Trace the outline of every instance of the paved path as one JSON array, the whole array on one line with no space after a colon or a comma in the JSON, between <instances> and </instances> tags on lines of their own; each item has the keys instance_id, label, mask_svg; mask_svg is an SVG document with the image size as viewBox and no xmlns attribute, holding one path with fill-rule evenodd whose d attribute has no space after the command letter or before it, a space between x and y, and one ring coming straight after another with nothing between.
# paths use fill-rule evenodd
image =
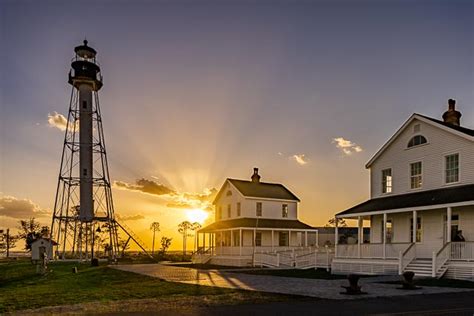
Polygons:
<instances>
[{"instance_id":1,"label":"paved path","mask_svg":"<svg viewBox=\"0 0 474 316\"><path fill-rule=\"evenodd\" d=\"M281 277L265 275L253 275L235 272L231 272L215 270L202 270L158 264L136 264L132 265L122 265L114 266L116 269L138 273L154 277L168 281L219 287L250 290L265 292L307 296L330 299L357 299L379 297L388 297L419 294L429 294L472 291L472 289L464 289L440 287L423 287L423 289L407 291L396 289L400 285L376 283L382 281L394 280L394 277L381 277L361 278L360 283L362 290L369 293L365 295L351 296L340 294L342 285L347 285L348 280L327 280Z\"/></svg>"}]
</instances>

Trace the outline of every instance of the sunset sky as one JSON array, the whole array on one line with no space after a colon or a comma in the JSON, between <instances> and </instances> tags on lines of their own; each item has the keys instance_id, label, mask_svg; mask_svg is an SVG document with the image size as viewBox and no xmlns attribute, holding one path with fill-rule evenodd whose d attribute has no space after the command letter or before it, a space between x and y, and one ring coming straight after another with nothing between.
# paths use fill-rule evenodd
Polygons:
<instances>
[{"instance_id":1,"label":"sunset sky","mask_svg":"<svg viewBox=\"0 0 474 316\"><path fill-rule=\"evenodd\" d=\"M335 213L369 198L369 172L363 167L373 154L414 111L440 119L449 98L455 98L462 115L462 124L474 129L474 1L440 1L269 1L101 1L89 2L0 0L0 228L16 227L18 220L34 216L45 225L50 225L64 134L63 115L67 115L71 86L66 82L73 50L86 37L97 51L104 78L100 97L116 213L149 244L151 239L150 222L161 222L162 234L174 238L172 248L179 249L182 245L176 226L185 219L190 209L207 209L213 192L228 178L249 179L253 167L259 167L262 181L282 183L300 198L299 215L301 220L315 226L324 225Z\"/></svg>"}]
</instances>

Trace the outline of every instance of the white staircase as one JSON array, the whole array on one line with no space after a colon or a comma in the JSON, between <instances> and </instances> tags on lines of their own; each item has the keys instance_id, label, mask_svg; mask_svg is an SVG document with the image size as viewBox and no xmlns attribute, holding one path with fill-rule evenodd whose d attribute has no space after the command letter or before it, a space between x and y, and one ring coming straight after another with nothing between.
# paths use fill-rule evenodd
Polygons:
<instances>
[{"instance_id":1,"label":"white staircase","mask_svg":"<svg viewBox=\"0 0 474 316\"><path fill-rule=\"evenodd\" d=\"M428 259L416 258L408 264L404 270L405 271L411 271L415 273L415 276L424 277L432 277L432 259Z\"/></svg>"}]
</instances>

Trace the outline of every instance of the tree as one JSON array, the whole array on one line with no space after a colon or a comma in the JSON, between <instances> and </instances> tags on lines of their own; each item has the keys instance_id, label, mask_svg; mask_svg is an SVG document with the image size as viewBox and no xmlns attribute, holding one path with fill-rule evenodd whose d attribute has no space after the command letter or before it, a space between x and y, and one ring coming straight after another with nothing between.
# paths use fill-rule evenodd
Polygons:
<instances>
[{"instance_id":1,"label":"tree","mask_svg":"<svg viewBox=\"0 0 474 316\"><path fill-rule=\"evenodd\" d=\"M18 227L20 231L18 235L19 239L25 239L25 250L31 250L31 243L37 239L42 237L47 238L50 236L49 227L45 226L41 227L39 222L36 221L34 217L27 220L20 220L20 226Z\"/></svg>"},{"instance_id":2,"label":"tree","mask_svg":"<svg viewBox=\"0 0 474 316\"><path fill-rule=\"evenodd\" d=\"M159 222L153 222L150 227L150 231L151 229L153 232L152 250L152 255L154 255L155 238L155 234L160 231L160 226Z\"/></svg>"},{"instance_id":3,"label":"tree","mask_svg":"<svg viewBox=\"0 0 474 316\"><path fill-rule=\"evenodd\" d=\"M170 246L172 241L172 238L169 238L165 236L164 235L161 239L161 247L160 251L161 255L165 255L166 252Z\"/></svg>"},{"instance_id":4,"label":"tree","mask_svg":"<svg viewBox=\"0 0 474 316\"><path fill-rule=\"evenodd\" d=\"M6 256L8 259L10 249L15 247L16 242L18 238L17 236L13 235L10 234L9 229L7 229L5 233L2 229L0 232L0 253L2 253L6 252Z\"/></svg>"},{"instance_id":5,"label":"tree","mask_svg":"<svg viewBox=\"0 0 474 316\"><path fill-rule=\"evenodd\" d=\"M193 224L192 224L188 221L184 221L178 225L178 232L183 235L183 256L187 255L186 254L186 247L187 237L192 236L187 232L190 230L192 230Z\"/></svg>"},{"instance_id":6,"label":"tree","mask_svg":"<svg viewBox=\"0 0 474 316\"><path fill-rule=\"evenodd\" d=\"M203 226L199 223L197 222L193 222L195 223L192 223L192 228L191 228L194 232L195 230L194 237L194 250L196 251L199 250L195 247L199 246L197 244L196 234L197 236L197 230L198 230Z\"/></svg>"},{"instance_id":7,"label":"tree","mask_svg":"<svg viewBox=\"0 0 474 316\"><path fill-rule=\"evenodd\" d=\"M336 221L337 219L337 226L340 227L347 227L347 225L344 219L340 218L331 218L330 220L329 218L327 225L326 223L325 227L335 227Z\"/></svg>"}]
</instances>

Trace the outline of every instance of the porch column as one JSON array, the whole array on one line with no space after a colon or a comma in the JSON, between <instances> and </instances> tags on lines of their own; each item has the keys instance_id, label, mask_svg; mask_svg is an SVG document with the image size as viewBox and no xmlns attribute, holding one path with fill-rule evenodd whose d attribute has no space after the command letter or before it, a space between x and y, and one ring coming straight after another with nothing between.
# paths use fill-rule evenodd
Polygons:
<instances>
[{"instance_id":1,"label":"porch column","mask_svg":"<svg viewBox=\"0 0 474 316\"><path fill-rule=\"evenodd\" d=\"M242 230L240 227L239 232L239 256L242 256Z\"/></svg>"},{"instance_id":2,"label":"porch column","mask_svg":"<svg viewBox=\"0 0 474 316\"><path fill-rule=\"evenodd\" d=\"M204 233L203 236L203 248L205 252L206 249L206 233Z\"/></svg>"},{"instance_id":3,"label":"porch column","mask_svg":"<svg viewBox=\"0 0 474 316\"><path fill-rule=\"evenodd\" d=\"M195 247L197 247L196 251L200 250L199 249L199 232L197 232L196 241L197 246Z\"/></svg>"},{"instance_id":4,"label":"porch column","mask_svg":"<svg viewBox=\"0 0 474 316\"><path fill-rule=\"evenodd\" d=\"M387 217L387 213L384 213L383 216L383 249L383 257L385 260L386 256L386 233Z\"/></svg>"},{"instance_id":5,"label":"porch column","mask_svg":"<svg viewBox=\"0 0 474 316\"><path fill-rule=\"evenodd\" d=\"M230 232L231 236L231 247L234 247L235 246L234 241L234 239L233 236L234 238L233 234L234 236L233 231L231 228Z\"/></svg>"},{"instance_id":6,"label":"porch column","mask_svg":"<svg viewBox=\"0 0 474 316\"><path fill-rule=\"evenodd\" d=\"M338 222L336 217L335 219L335 257L337 257L338 240Z\"/></svg>"},{"instance_id":7,"label":"porch column","mask_svg":"<svg viewBox=\"0 0 474 316\"><path fill-rule=\"evenodd\" d=\"M291 231L288 231L288 247L291 247Z\"/></svg>"},{"instance_id":8,"label":"porch column","mask_svg":"<svg viewBox=\"0 0 474 316\"><path fill-rule=\"evenodd\" d=\"M308 231L305 231L305 247L308 247Z\"/></svg>"},{"instance_id":9,"label":"porch column","mask_svg":"<svg viewBox=\"0 0 474 316\"><path fill-rule=\"evenodd\" d=\"M413 221L412 234L412 243L416 243L416 239L417 223L417 211L413 211L413 216L412 223Z\"/></svg>"},{"instance_id":10,"label":"porch column","mask_svg":"<svg viewBox=\"0 0 474 316\"><path fill-rule=\"evenodd\" d=\"M361 216L358 216L358 258L361 258L361 236L362 224L362 220Z\"/></svg>"},{"instance_id":11,"label":"porch column","mask_svg":"<svg viewBox=\"0 0 474 316\"><path fill-rule=\"evenodd\" d=\"M274 231L272 228L271 233L271 250L273 253L274 249Z\"/></svg>"},{"instance_id":12,"label":"porch column","mask_svg":"<svg viewBox=\"0 0 474 316\"><path fill-rule=\"evenodd\" d=\"M445 243L451 242L451 236L452 230L451 232L452 226L452 209L451 207L447 207L447 219L446 226L447 224L446 231L446 239Z\"/></svg>"}]
</instances>

